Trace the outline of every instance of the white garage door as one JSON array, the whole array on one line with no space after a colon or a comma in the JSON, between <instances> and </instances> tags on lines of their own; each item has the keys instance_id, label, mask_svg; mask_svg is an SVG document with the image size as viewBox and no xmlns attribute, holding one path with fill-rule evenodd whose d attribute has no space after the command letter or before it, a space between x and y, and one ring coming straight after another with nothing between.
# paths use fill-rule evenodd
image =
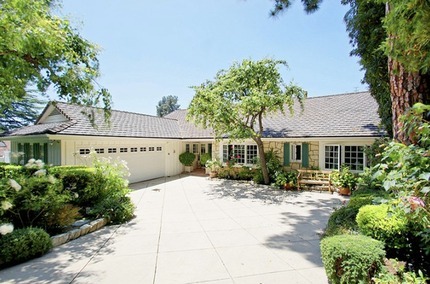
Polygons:
<instances>
[{"instance_id":1,"label":"white garage door","mask_svg":"<svg viewBox=\"0 0 430 284\"><path fill-rule=\"evenodd\" d=\"M146 180L157 178L165 176L165 150L163 146L159 145L152 146L148 146L134 147L128 148L128 153L120 153L120 158L126 161L130 172L130 175L128 179L130 183Z\"/></svg>"}]
</instances>

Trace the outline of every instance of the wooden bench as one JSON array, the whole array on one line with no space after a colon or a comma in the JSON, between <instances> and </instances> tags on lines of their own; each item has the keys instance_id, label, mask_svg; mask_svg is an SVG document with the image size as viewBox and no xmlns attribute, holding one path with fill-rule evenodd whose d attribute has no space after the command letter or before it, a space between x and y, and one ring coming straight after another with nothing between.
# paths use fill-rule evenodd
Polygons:
<instances>
[{"instance_id":1,"label":"wooden bench","mask_svg":"<svg viewBox=\"0 0 430 284\"><path fill-rule=\"evenodd\" d=\"M298 172L297 184L299 191L303 187L308 187L314 189L327 190L333 193L332 183L331 178L331 171L323 170L311 170L299 169Z\"/></svg>"}]
</instances>

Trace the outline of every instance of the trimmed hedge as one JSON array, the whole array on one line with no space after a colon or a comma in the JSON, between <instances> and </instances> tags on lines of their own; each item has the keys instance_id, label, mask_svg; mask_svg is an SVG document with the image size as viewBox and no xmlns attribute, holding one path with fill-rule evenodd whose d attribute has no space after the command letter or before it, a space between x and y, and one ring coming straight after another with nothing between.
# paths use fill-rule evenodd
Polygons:
<instances>
[{"instance_id":1,"label":"trimmed hedge","mask_svg":"<svg viewBox=\"0 0 430 284\"><path fill-rule=\"evenodd\" d=\"M179 155L179 161L185 166L192 166L193 163L195 159L195 154L190 152L185 152Z\"/></svg>"},{"instance_id":2,"label":"trimmed hedge","mask_svg":"<svg viewBox=\"0 0 430 284\"><path fill-rule=\"evenodd\" d=\"M383 243L366 236L360 235L339 235L325 238L321 242L321 249L322 259L328 279L332 283L370 283L373 276L377 275L382 268L384 263L383 260L385 256L384 245Z\"/></svg>"},{"instance_id":3,"label":"trimmed hedge","mask_svg":"<svg viewBox=\"0 0 430 284\"><path fill-rule=\"evenodd\" d=\"M2 261L4 266L18 263L37 257L41 256L47 252L52 248L52 244L49 234L42 229L38 228L28 227L29 228L17 229L10 233L5 235L0 238L0 261Z\"/></svg>"},{"instance_id":4,"label":"trimmed hedge","mask_svg":"<svg viewBox=\"0 0 430 284\"><path fill-rule=\"evenodd\" d=\"M408 224L408 220L399 212L390 212L390 206L386 204L381 204L379 205L368 205L361 207L357 215L356 219L359 229L363 234L384 242L388 248L394 248L398 249L407 247L407 238L409 229Z\"/></svg>"},{"instance_id":5,"label":"trimmed hedge","mask_svg":"<svg viewBox=\"0 0 430 284\"><path fill-rule=\"evenodd\" d=\"M325 236L330 236L348 233L354 232L358 231L358 226L356 221L356 217L360 208L365 205L373 204L372 203L375 197L371 195L361 196L360 195L351 197L347 205L338 209L331 214L325 231Z\"/></svg>"}]
</instances>

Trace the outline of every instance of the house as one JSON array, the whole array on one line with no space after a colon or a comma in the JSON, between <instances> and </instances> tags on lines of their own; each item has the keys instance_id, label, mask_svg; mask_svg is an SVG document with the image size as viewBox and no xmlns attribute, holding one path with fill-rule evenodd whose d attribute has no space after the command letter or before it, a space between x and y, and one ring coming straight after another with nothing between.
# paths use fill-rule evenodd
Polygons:
<instances>
[{"instance_id":1,"label":"house","mask_svg":"<svg viewBox=\"0 0 430 284\"><path fill-rule=\"evenodd\" d=\"M9 156L10 142L8 141L0 141L0 162L9 162Z\"/></svg>"},{"instance_id":2,"label":"house","mask_svg":"<svg viewBox=\"0 0 430 284\"><path fill-rule=\"evenodd\" d=\"M88 155L92 150L102 157L117 157L127 162L131 174L129 178L130 183L159 177L176 175L183 171L183 167L179 162L179 154L188 151L199 154L208 152L225 163L233 154L237 164L251 166L255 164L258 153L257 145L251 140L237 142L226 139L216 140L211 130L198 127L186 120L186 110L178 110L162 118L141 114L122 111L112 111L110 125L104 122L103 114L100 109L90 109L95 111L93 126L85 113L85 107L65 103L57 102L48 104L34 125L24 127L6 135L1 139L11 141L11 151L22 155L14 155L13 162L22 164L31 158L42 158L47 164L60 165L75 165L88 163ZM380 119L377 113L378 105L369 92L354 93L308 98L305 102L303 112L298 105L294 106L294 116L289 113L275 113L265 118L263 122L264 127L263 139L266 150L273 149L281 157L285 167L292 169L305 168L315 168L331 170L338 169L341 164L346 164L354 171L362 171L367 162L363 147L370 144L384 133L379 129Z\"/></svg>"}]
</instances>

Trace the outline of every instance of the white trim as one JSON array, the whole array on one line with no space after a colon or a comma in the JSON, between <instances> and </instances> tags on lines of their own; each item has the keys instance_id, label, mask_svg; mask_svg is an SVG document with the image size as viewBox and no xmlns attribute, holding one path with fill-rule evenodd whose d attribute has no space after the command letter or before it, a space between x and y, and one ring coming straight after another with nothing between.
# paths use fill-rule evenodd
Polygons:
<instances>
[{"instance_id":1,"label":"white trim","mask_svg":"<svg viewBox=\"0 0 430 284\"><path fill-rule=\"evenodd\" d=\"M297 163L301 163L302 161L303 150L302 143L297 143L293 142L295 143L290 143L290 162ZM300 146L300 159L297 159L296 152L297 154L297 146Z\"/></svg>"}]
</instances>

